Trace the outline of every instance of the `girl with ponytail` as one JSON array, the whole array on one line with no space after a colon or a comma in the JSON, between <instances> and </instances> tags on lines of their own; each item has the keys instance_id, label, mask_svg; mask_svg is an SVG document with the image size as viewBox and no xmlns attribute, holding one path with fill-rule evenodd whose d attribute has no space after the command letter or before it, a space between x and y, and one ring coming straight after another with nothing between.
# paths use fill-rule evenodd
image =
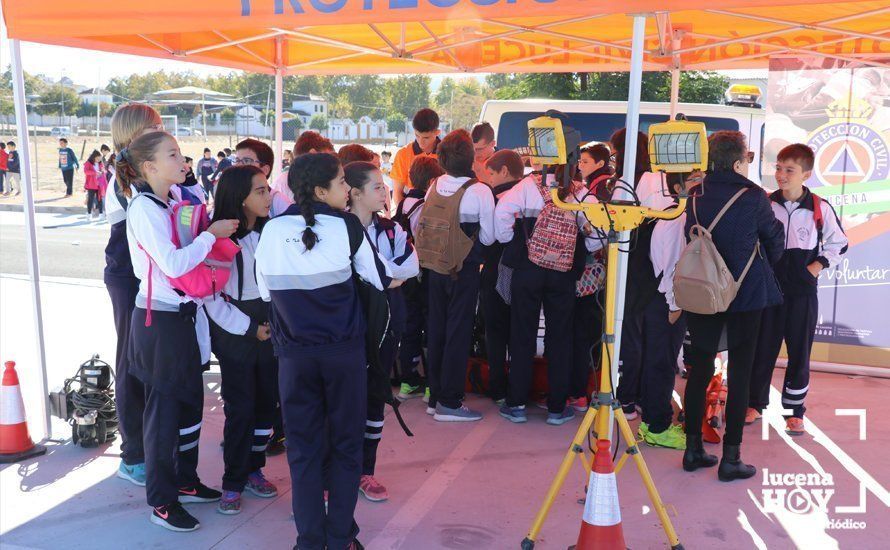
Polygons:
<instances>
[{"instance_id":1,"label":"girl with ponytail","mask_svg":"<svg viewBox=\"0 0 890 550\"><path fill-rule=\"evenodd\" d=\"M288 183L297 203L266 223L255 255L258 286L262 297L271 302L270 313L273 346L279 362L279 386L292 483L295 521L298 533L297 547L354 548L358 528L353 519L362 469L362 449L366 426L367 368L365 349L365 321L352 273L382 291L394 283L388 265L379 258L359 218L346 212L350 189L337 156L324 153L309 153L296 158L288 170ZM321 470L327 450L331 456L327 487ZM326 488L330 491L327 514L323 493Z\"/></svg>"},{"instance_id":2,"label":"girl with ponytail","mask_svg":"<svg viewBox=\"0 0 890 550\"><path fill-rule=\"evenodd\" d=\"M123 194L116 178L110 178L104 201L106 217L110 225L110 236L105 251L106 265L104 271L104 281L111 300L117 339L115 366L115 399L121 437L121 462L116 476L143 487L146 482L143 443L143 415L145 403L145 390L141 381L129 375L129 362L126 349L130 331L130 322L140 281L134 274L127 240L126 219L129 197ZM156 111L147 105L134 103L121 106L114 113L111 124L113 145L116 151L124 150L138 136L163 129L162 119ZM115 165L115 155L111 154L108 160L110 167Z\"/></svg>"},{"instance_id":3,"label":"girl with ponytail","mask_svg":"<svg viewBox=\"0 0 890 550\"><path fill-rule=\"evenodd\" d=\"M151 522L173 531L193 531L199 527L198 521L182 507L181 502L212 502L220 499L221 493L202 484L197 476L198 446L203 408L203 367L210 362L210 341L208 323L202 299L182 294L171 285L170 278L182 277L204 261L217 239L230 237L238 227L238 220L216 220L190 244L178 249L171 239L172 211L167 199L171 188L184 180L186 165L175 138L165 132L151 132L138 137L119 151L116 164L119 188L124 195L131 197L126 224L128 243L134 271L140 282L131 321L128 351L130 360L129 375L143 382L145 395L143 443L145 451L146 497L152 509Z\"/></svg>"}]
</instances>

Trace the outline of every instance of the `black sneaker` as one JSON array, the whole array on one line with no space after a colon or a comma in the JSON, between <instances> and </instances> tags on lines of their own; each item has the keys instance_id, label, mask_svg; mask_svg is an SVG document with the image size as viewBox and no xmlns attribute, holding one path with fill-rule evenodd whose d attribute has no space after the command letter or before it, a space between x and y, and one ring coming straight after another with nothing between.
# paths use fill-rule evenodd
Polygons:
<instances>
[{"instance_id":1,"label":"black sneaker","mask_svg":"<svg viewBox=\"0 0 890 550\"><path fill-rule=\"evenodd\" d=\"M283 436L270 439L266 449L266 456L270 456L268 457L279 455L286 451L285 439Z\"/></svg>"},{"instance_id":2,"label":"black sneaker","mask_svg":"<svg viewBox=\"0 0 890 550\"><path fill-rule=\"evenodd\" d=\"M222 495L221 492L210 488L200 483L192 487L184 488L180 488L178 499L179 503L206 503L219 501Z\"/></svg>"},{"instance_id":3,"label":"black sneaker","mask_svg":"<svg viewBox=\"0 0 890 550\"><path fill-rule=\"evenodd\" d=\"M180 503L176 502L166 506L154 507L149 521L164 528L176 532L188 532L197 530L200 526L198 520L186 511Z\"/></svg>"}]
</instances>

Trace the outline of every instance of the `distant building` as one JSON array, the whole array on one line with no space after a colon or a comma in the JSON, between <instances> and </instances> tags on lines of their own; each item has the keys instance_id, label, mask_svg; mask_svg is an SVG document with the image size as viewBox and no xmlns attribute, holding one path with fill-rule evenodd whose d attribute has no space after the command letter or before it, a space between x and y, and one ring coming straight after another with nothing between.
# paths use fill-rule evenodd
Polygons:
<instances>
[{"instance_id":1,"label":"distant building","mask_svg":"<svg viewBox=\"0 0 890 550\"><path fill-rule=\"evenodd\" d=\"M114 97L112 93L103 88L95 89L97 88L89 88L82 91L78 94L82 102L84 102L92 105L101 104L109 104L113 103Z\"/></svg>"},{"instance_id":2,"label":"distant building","mask_svg":"<svg viewBox=\"0 0 890 550\"><path fill-rule=\"evenodd\" d=\"M328 109L327 100L323 97L312 94L307 95L291 94L291 106L290 111L297 113L301 111L301 119L304 114L310 118L315 115L328 115Z\"/></svg>"}]
</instances>

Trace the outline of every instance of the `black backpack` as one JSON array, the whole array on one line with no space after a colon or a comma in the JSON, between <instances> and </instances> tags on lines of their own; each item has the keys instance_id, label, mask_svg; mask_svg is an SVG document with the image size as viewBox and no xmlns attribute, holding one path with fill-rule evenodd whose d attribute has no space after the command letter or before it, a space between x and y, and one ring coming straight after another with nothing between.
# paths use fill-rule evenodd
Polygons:
<instances>
[{"instance_id":1,"label":"black backpack","mask_svg":"<svg viewBox=\"0 0 890 550\"><path fill-rule=\"evenodd\" d=\"M425 199L421 198L406 212L403 211L404 204L404 200L399 203L395 213L392 218L392 221L399 224L404 229L408 236L410 242L414 243L414 237L411 229L410 218L419 208L423 206Z\"/></svg>"},{"instance_id":2,"label":"black backpack","mask_svg":"<svg viewBox=\"0 0 890 550\"><path fill-rule=\"evenodd\" d=\"M360 278L353 267L353 279L366 321L366 357L368 364L368 399L382 401L391 406L400 425L409 437L414 436L405 423L399 411L400 402L394 398L390 384L389 374L382 364L380 358L380 348L389 330L390 316L389 302L385 291L380 290ZM344 218L348 232L350 247L350 259L352 260L359 249L366 235L365 230L356 216L348 214Z\"/></svg>"}]
</instances>

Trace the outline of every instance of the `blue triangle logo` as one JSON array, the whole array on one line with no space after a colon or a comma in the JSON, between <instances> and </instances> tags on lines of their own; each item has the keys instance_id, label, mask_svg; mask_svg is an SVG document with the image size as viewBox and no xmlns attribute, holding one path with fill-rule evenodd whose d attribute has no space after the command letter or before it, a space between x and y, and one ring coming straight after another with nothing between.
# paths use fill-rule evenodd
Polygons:
<instances>
[{"instance_id":1,"label":"blue triangle logo","mask_svg":"<svg viewBox=\"0 0 890 550\"><path fill-rule=\"evenodd\" d=\"M822 174L827 175L843 176L848 175L863 176L864 172L855 157L851 152L848 144L845 143L829 164L827 170Z\"/></svg>"}]
</instances>

